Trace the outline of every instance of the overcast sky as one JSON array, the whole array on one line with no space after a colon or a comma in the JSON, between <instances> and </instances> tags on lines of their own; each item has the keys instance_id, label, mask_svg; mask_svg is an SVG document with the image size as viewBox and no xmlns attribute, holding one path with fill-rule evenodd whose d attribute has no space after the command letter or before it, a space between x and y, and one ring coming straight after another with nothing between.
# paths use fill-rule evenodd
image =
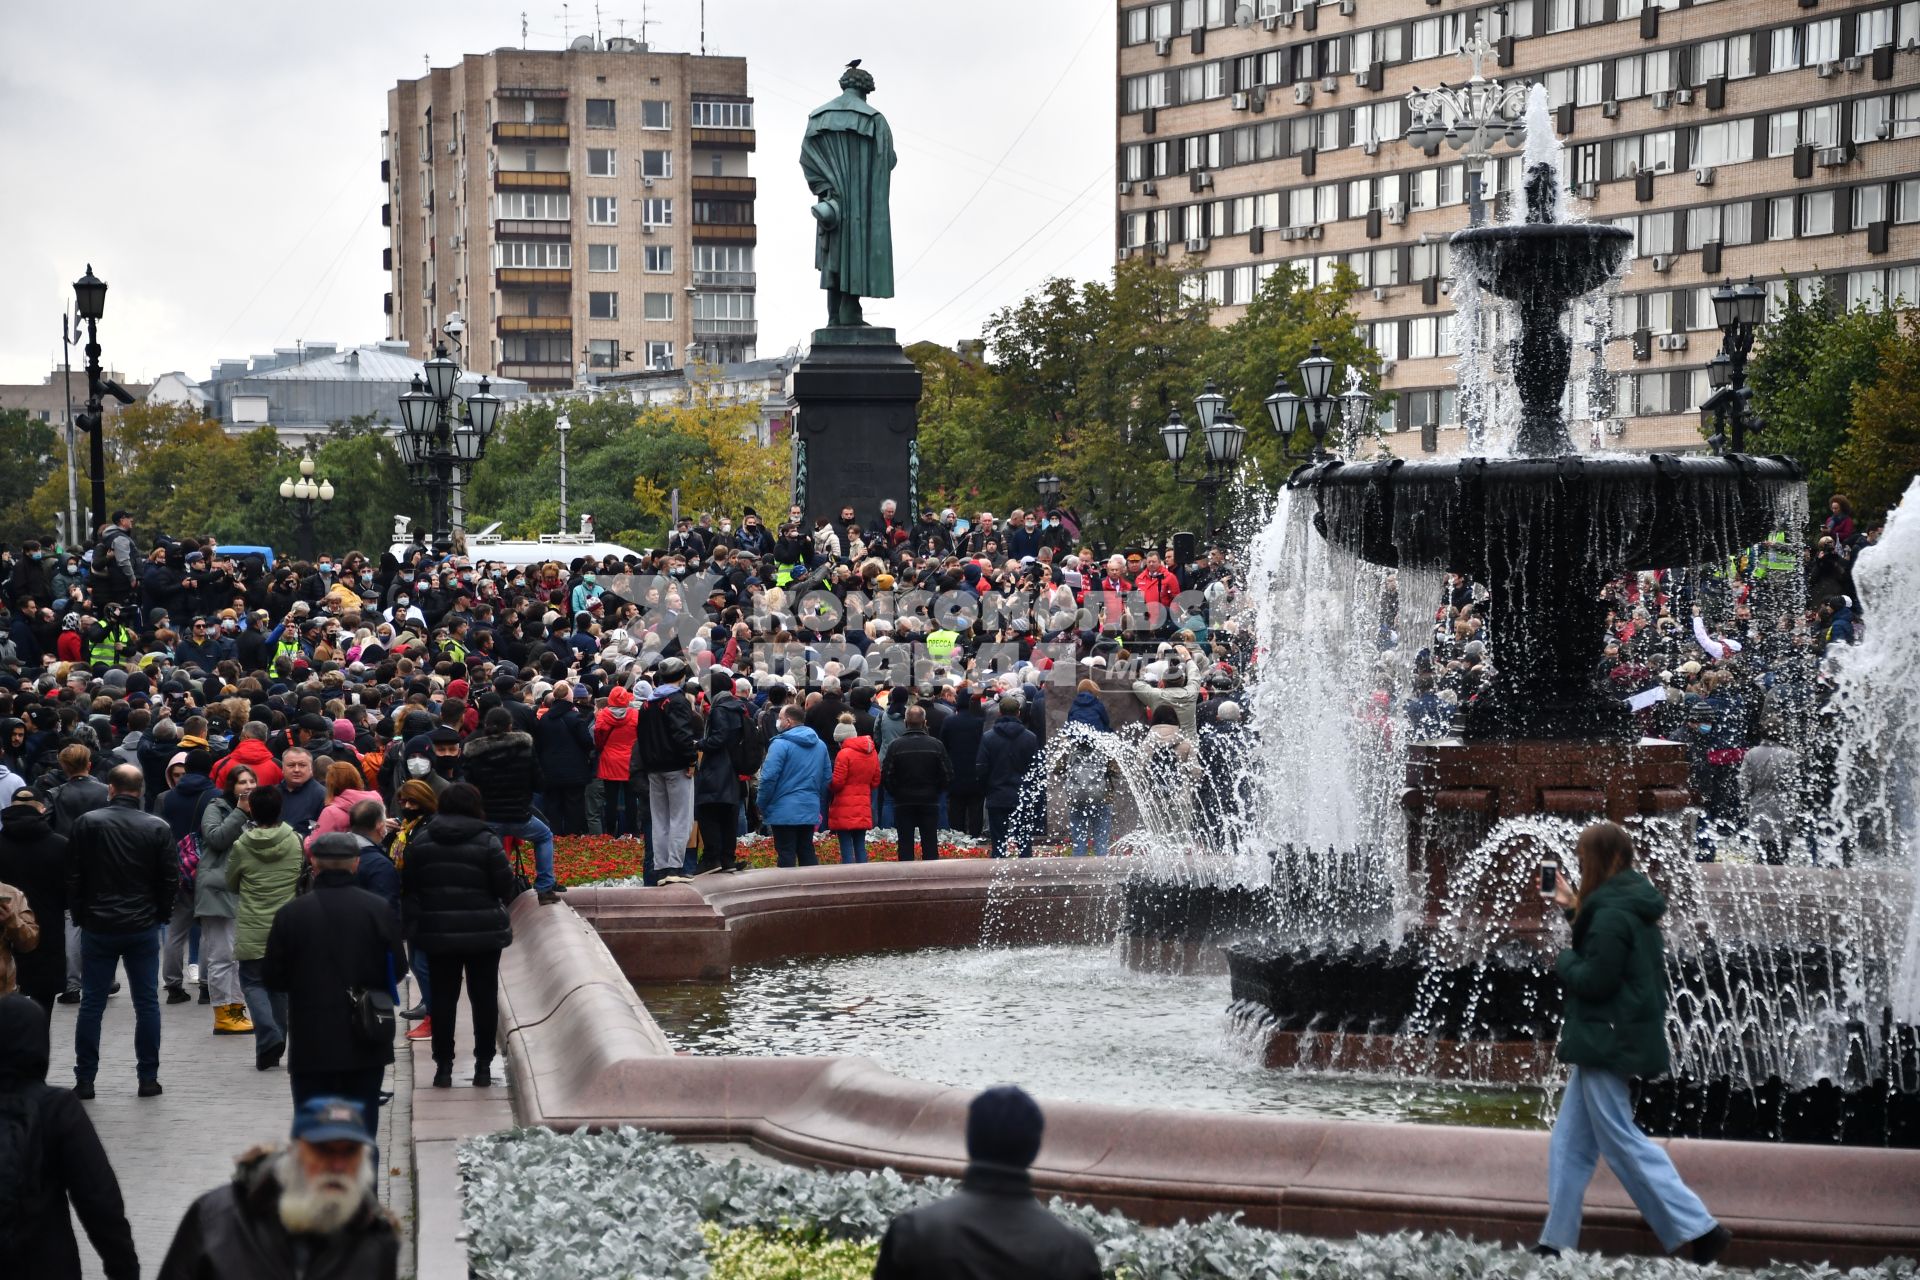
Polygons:
<instances>
[{"instance_id":1,"label":"overcast sky","mask_svg":"<svg viewBox=\"0 0 1920 1280\"><path fill-rule=\"evenodd\" d=\"M88 261L110 287L101 337L109 365L141 379L176 368L202 378L213 361L307 341L367 343L385 336L378 158L388 88L472 52L521 43L522 4L494 0L300 3L193 0L21 1L0 16L0 144L10 196L0 204L5 281L0 284L0 382L39 381L60 357L60 315ZM860 56L896 136L893 212L897 298L867 305L868 322L898 327L903 340L973 337L986 317L1051 275L1102 276L1112 266L1114 25L1110 0L706 0L707 52L746 57L757 110L760 353L779 354L825 321L812 264L810 202L796 160L805 112L832 97L844 62ZM600 4L602 34L637 36L644 6L656 49L698 51L699 0ZM529 47L562 48L562 5L556 0L526 0ZM593 29L595 5L577 0L565 7L573 36Z\"/></svg>"}]
</instances>

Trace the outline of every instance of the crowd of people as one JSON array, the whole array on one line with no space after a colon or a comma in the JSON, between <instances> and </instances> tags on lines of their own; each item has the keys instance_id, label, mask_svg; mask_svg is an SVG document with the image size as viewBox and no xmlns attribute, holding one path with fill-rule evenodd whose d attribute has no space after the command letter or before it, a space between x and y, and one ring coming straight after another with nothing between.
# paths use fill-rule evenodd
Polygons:
<instances>
[{"instance_id":1,"label":"crowd of people","mask_svg":"<svg viewBox=\"0 0 1920 1280\"><path fill-rule=\"evenodd\" d=\"M73 1096L94 1096L102 1017L124 971L136 1021L134 1076L140 1097L161 1093L159 1001L208 1005L212 1035L251 1035L260 1071L286 1066L296 1106L342 1143L373 1142L397 1018L432 1045L436 1086L450 1086L459 998L465 990L476 1042L475 1084L491 1084L498 958L513 936L507 904L524 891L557 903L554 837L597 833L642 842L647 885L739 869L742 836L765 832L782 867L815 864L816 835L833 833L842 863L865 862L870 830L894 829L901 860L939 858L942 830L986 839L994 856L1025 856L1056 819L1073 854L1107 853L1124 784L1113 732L1117 694L1148 728L1128 741L1150 785L1127 800L1165 830L1205 828L1246 805L1246 682L1257 655L1244 589L1224 551L1181 538L1117 550L1086 543L1067 512L900 515L890 501L863 522L850 507L805 529L797 506L771 527L755 511L681 519L663 547L626 556L519 563L456 551L323 555L309 562L228 553L209 538L144 536L122 511L84 548L34 541L0 551L0 998L16 989L40 1007L38 1023L8 1003L6 1025L31 1028L39 1049L0 1058L0 1086L48 1071L47 1015L56 1001L78 1004ZM1631 704L1647 731L1691 744L1697 793L1711 818L1759 831L1770 857L1789 857L1811 811L1796 750L1820 739L1823 650L1860 636L1849 565L1872 539L1837 497L1819 543L1808 553L1783 534L1720 568L1627 576L1608 586L1609 640L1596 678ZM1451 576L1429 622L1389 578L1380 606L1382 666L1356 717L1412 739L1442 735L1493 677L1485 588ZM326 1175L325 1155L253 1169L283 1187ZM396 1010L397 976L412 971L420 999Z\"/></svg>"}]
</instances>

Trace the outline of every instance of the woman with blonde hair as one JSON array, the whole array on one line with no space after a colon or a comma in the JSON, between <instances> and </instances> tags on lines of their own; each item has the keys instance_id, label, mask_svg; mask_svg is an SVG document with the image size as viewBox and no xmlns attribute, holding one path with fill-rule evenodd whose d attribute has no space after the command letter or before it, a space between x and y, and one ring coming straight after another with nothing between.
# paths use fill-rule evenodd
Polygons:
<instances>
[{"instance_id":1,"label":"woman with blonde hair","mask_svg":"<svg viewBox=\"0 0 1920 1280\"><path fill-rule=\"evenodd\" d=\"M1571 945L1559 953L1555 966L1567 994L1556 1056L1569 1066L1567 1083L1551 1137L1548 1178L1549 1213L1535 1252L1551 1257L1578 1246L1584 1193L1602 1156L1669 1254L1687 1246L1693 1262L1707 1265L1722 1256L1732 1237L1680 1178L1666 1152L1635 1126L1629 1079L1658 1077L1669 1070L1666 963L1659 921L1667 908L1665 898L1633 864L1633 838L1619 825L1603 821L1585 827L1576 846L1579 892L1558 876L1552 898L1572 923Z\"/></svg>"}]
</instances>

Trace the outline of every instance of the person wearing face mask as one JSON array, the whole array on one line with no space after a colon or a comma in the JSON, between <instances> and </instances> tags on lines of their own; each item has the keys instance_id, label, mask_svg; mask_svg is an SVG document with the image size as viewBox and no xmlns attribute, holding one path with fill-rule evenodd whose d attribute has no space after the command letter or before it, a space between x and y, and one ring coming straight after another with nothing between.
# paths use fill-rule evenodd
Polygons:
<instances>
[{"instance_id":1,"label":"person wearing face mask","mask_svg":"<svg viewBox=\"0 0 1920 1280\"><path fill-rule=\"evenodd\" d=\"M598 584L596 573L590 568L582 576L581 582L574 587L570 599L572 612L577 615L587 611L591 602L604 594L604 588Z\"/></svg>"},{"instance_id":2,"label":"person wearing face mask","mask_svg":"<svg viewBox=\"0 0 1920 1280\"><path fill-rule=\"evenodd\" d=\"M1037 555L1040 543L1039 521L1036 513L1026 513L1018 522L1010 524L1005 540L1007 556L1018 559Z\"/></svg>"},{"instance_id":3,"label":"person wearing face mask","mask_svg":"<svg viewBox=\"0 0 1920 1280\"><path fill-rule=\"evenodd\" d=\"M419 606L415 605L409 593L404 588L395 595L393 605L382 614L383 618L398 629L413 629L423 632L427 626L426 616Z\"/></svg>"}]
</instances>

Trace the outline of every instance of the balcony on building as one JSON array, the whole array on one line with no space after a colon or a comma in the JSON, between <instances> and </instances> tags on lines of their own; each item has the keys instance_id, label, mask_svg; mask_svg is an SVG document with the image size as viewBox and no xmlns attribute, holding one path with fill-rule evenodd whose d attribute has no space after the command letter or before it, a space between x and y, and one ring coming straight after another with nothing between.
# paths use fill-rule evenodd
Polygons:
<instances>
[{"instance_id":1,"label":"balcony on building","mask_svg":"<svg viewBox=\"0 0 1920 1280\"><path fill-rule=\"evenodd\" d=\"M697 289L752 290L756 288L756 273L752 271L702 270L696 268L693 273L693 284Z\"/></svg>"},{"instance_id":2,"label":"balcony on building","mask_svg":"<svg viewBox=\"0 0 1920 1280\"><path fill-rule=\"evenodd\" d=\"M496 122L493 127L493 141L497 144L544 145L566 145L569 141L569 125L563 120L555 122L510 122L504 121Z\"/></svg>"},{"instance_id":3,"label":"balcony on building","mask_svg":"<svg viewBox=\"0 0 1920 1280\"><path fill-rule=\"evenodd\" d=\"M538 333L571 333L573 320L567 315L502 315L497 318L497 331L500 335Z\"/></svg>"},{"instance_id":4,"label":"balcony on building","mask_svg":"<svg viewBox=\"0 0 1920 1280\"><path fill-rule=\"evenodd\" d=\"M757 337L757 319L712 319L696 317L692 321L692 331L695 339L742 338L751 339Z\"/></svg>"},{"instance_id":5,"label":"balcony on building","mask_svg":"<svg viewBox=\"0 0 1920 1280\"><path fill-rule=\"evenodd\" d=\"M572 225L570 219L496 219L494 224L496 240L541 239L557 241L569 241L572 236Z\"/></svg>"},{"instance_id":6,"label":"balcony on building","mask_svg":"<svg viewBox=\"0 0 1920 1280\"><path fill-rule=\"evenodd\" d=\"M548 293L565 293L570 291L572 271L567 268L539 267L500 267L495 270L496 287L522 289Z\"/></svg>"},{"instance_id":7,"label":"balcony on building","mask_svg":"<svg viewBox=\"0 0 1920 1280\"><path fill-rule=\"evenodd\" d=\"M690 179L692 193L696 198L709 197L732 198L750 201L757 195L756 179L750 176L718 176L695 173Z\"/></svg>"},{"instance_id":8,"label":"balcony on building","mask_svg":"<svg viewBox=\"0 0 1920 1280\"><path fill-rule=\"evenodd\" d=\"M525 189L566 190L570 188L570 174L564 170L519 170L501 168L494 173L494 190Z\"/></svg>"},{"instance_id":9,"label":"balcony on building","mask_svg":"<svg viewBox=\"0 0 1920 1280\"><path fill-rule=\"evenodd\" d=\"M695 126L691 131L691 142L694 147L707 147L726 150L752 151L756 149L755 130L750 128L705 128Z\"/></svg>"}]
</instances>

